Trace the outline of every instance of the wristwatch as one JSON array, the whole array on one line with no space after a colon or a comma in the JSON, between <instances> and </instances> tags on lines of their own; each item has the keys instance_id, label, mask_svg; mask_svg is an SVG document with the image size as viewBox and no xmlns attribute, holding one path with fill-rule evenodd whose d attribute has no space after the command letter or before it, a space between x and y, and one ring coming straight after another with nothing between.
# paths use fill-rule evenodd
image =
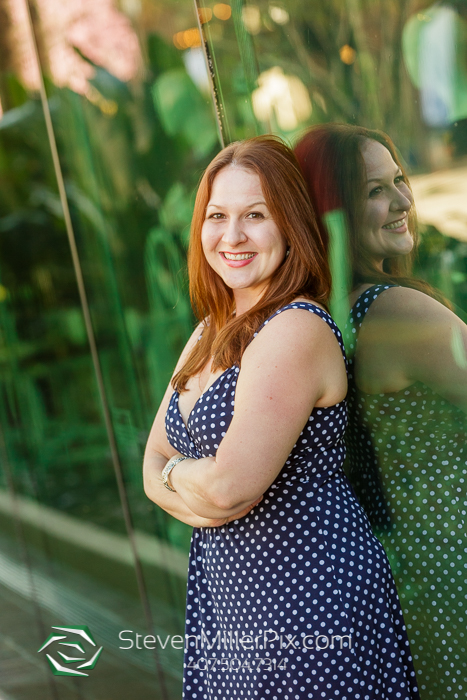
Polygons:
<instances>
[{"instance_id":1,"label":"wristwatch","mask_svg":"<svg viewBox=\"0 0 467 700\"><path fill-rule=\"evenodd\" d=\"M169 482L169 475L172 470L179 462L184 461L188 457L182 456L180 457L175 457L170 460L166 465L163 470L161 475L162 481L165 487L172 492L177 492L172 487Z\"/></svg>"}]
</instances>

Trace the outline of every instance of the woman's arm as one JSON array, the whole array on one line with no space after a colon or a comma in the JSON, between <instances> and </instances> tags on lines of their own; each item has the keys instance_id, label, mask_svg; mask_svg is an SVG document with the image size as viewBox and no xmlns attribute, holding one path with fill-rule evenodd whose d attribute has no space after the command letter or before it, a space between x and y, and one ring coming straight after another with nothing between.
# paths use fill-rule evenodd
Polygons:
<instances>
[{"instance_id":1,"label":"woman's arm","mask_svg":"<svg viewBox=\"0 0 467 700\"><path fill-rule=\"evenodd\" d=\"M236 389L234 416L214 458L182 461L170 473L171 484L193 512L216 517L221 512L231 513L244 507L261 496L275 479L285 462L315 406L335 405L345 397L347 387L345 367L341 351L333 332L322 319L306 310L289 310L278 315L265 326L244 353Z\"/></svg>"},{"instance_id":2,"label":"woman's arm","mask_svg":"<svg viewBox=\"0 0 467 700\"><path fill-rule=\"evenodd\" d=\"M161 476L164 467L169 459L178 453L170 444L167 439L165 427L165 416L174 390L170 382L153 423L146 447L143 463L143 476L145 493L150 499L175 518L193 527L214 527L244 516L257 504L251 502L242 509L231 511L218 510L214 518L201 511L196 514L189 508L178 493L170 492L163 484ZM178 362L174 373L182 367L201 331L201 325L195 331L188 342Z\"/></svg>"},{"instance_id":3,"label":"woman's arm","mask_svg":"<svg viewBox=\"0 0 467 700\"><path fill-rule=\"evenodd\" d=\"M384 291L373 303L364 321L358 338L356 356L356 381L360 389L368 393L387 393L400 390L417 381L423 382L442 397L467 412L467 326L450 310L429 296L414 289L395 287Z\"/></svg>"},{"instance_id":4,"label":"woman's arm","mask_svg":"<svg viewBox=\"0 0 467 700\"><path fill-rule=\"evenodd\" d=\"M161 477L162 471L168 460L165 456L155 450L152 454L146 454L144 460L145 476L144 480L146 495L164 510L177 519L193 527L216 527L245 516L261 499L246 505L242 510L236 509L230 511L216 510L216 517L205 517L195 514L184 502L179 494L171 492L164 486ZM196 464L197 460L190 460Z\"/></svg>"},{"instance_id":5,"label":"woman's arm","mask_svg":"<svg viewBox=\"0 0 467 700\"><path fill-rule=\"evenodd\" d=\"M147 496L164 510L174 517L183 522L194 527L203 527L210 526L207 520L193 513L183 501L179 494L171 492L163 486L161 474L164 467L169 459L178 453L168 442L165 431L165 415L174 389L169 385L155 419L149 436L144 455L143 466L144 489Z\"/></svg>"}]
</instances>

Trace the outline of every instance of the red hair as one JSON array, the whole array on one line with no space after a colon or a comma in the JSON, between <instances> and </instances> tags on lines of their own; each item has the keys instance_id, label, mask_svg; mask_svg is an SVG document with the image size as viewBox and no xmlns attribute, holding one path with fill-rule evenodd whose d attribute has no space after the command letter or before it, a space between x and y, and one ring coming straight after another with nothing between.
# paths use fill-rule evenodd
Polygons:
<instances>
[{"instance_id":1,"label":"red hair","mask_svg":"<svg viewBox=\"0 0 467 700\"><path fill-rule=\"evenodd\" d=\"M328 249L328 234L322 218L327 212L337 209L343 210L347 221L354 286L362 282L387 282L397 278L401 280L409 277L412 264L412 253L385 260L385 273L378 270L362 243L359 229L365 201L366 183L366 168L361 149L366 140L374 140L384 146L390 153L392 158L401 170L409 189L410 184L393 142L385 133L354 125L329 123L312 127L299 142L295 148L295 152L305 178L310 198L317 213L320 232ZM417 231L415 209L412 205L409 215L409 229L416 243Z\"/></svg>"},{"instance_id":2,"label":"red hair","mask_svg":"<svg viewBox=\"0 0 467 700\"><path fill-rule=\"evenodd\" d=\"M202 370L212 356L212 369L225 369L241 362L243 352L257 329L275 310L301 296L317 301L326 306L330 292L330 274L323 243L300 169L292 150L277 137L269 135L231 144L220 152L206 169L198 189L191 226L188 262L191 301L196 317L204 323L201 340L195 345L184 366L174 377L173 386L178 391L183 391L189 378ZM233 293L207 262L202 248L201 233L214 180L217 174L226 167L242 168L258 175L267 206L289 249L289 253L256 305L238 317L233 316L235 306Z\"/></svg>"}]
</instances>

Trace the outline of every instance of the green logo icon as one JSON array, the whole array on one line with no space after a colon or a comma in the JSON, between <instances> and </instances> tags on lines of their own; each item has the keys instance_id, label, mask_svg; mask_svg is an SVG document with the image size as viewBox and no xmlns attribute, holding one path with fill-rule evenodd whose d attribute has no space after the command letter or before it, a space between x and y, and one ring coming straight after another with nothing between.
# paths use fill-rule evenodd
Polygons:
<instances>
[{"instance_id":1,"label":"green logo icon","mask_svg":"<svg viewBox=\"0 0 467 700\"><path fill-rule=\"evenodd\" d=\"M48 652L46 656L53 674L59 676L89 676L86 672L94 668L102 651L103 646L95 651L96 645L89 628L85 626L67 627L58 627L54 626L51 628L59 633L51 633L38 651L39 653L48 647L50 652L54 651L55 659ZM91 654L91 658L87 658Z\"/></svg>"}]
</instances>

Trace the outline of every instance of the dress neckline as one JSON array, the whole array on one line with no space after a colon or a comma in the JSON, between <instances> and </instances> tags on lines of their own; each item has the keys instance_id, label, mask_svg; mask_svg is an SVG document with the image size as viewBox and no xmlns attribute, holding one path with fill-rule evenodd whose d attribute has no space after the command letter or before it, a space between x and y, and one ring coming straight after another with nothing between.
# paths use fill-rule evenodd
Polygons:
<instances>
[{"instance_id":1,"label":"dress neckline","mask_svg":"<svg viewBox=\"0 0 467 700\"><path fill-rule=\"evenodd\" d=\"M227 372L237 369L239 364L235 364L230 367L225 369L208 388L203 391L196 401L188 415L186 423L181 413L179 405L179 398L180 394L178 391L174 391L172 398L174 401L176 409L182 424L189 438L189 428L190 418L201 400L217 385ZM313 302L309 301L294 301L277 309L262 323L249 341L248 345L252 342L264 326L278 314L292 307L299 306L311 306L326 316L337 329L337 327L330 313ZM317 407L323 409L338 407L347 400L345 399L329 407ZM347 365L347 360L344 355L345 360Z\"/></svg>"},{"instance_id":2,"label":"dress neckline","mask_svg":"<svg viewBox=\"0 0 467 700\"><path fill-rule=\"evenodd\" d=\"M378 295L384 291L390 288L398 286L399 285L379 283L373 285L369 287L360 294L355 301L350 310L350 315L353 315L355 309L357 305L365 295L377 289L378 289ZM382 288L380 293L379 288Z\"/></svg>"},{"instance_id":3,"label":"dress neckline","mask_svg":"<svg viewBox=\"0 0 467 700\"><path fill-rule=\"evenodd\" d=\"M231 367L225 369L207 389L206 388L198 398L188 415L186 423L181 413L179 405L179 398L180 394L178 391L174 391L173 396L175 396L175 403L177 411L184 427L188 435L190 418L198 404L201 400L205 396L213 389L224 376L228 372L233 370L239 365L234 365Z\"/></svg>"}]
</instances>

